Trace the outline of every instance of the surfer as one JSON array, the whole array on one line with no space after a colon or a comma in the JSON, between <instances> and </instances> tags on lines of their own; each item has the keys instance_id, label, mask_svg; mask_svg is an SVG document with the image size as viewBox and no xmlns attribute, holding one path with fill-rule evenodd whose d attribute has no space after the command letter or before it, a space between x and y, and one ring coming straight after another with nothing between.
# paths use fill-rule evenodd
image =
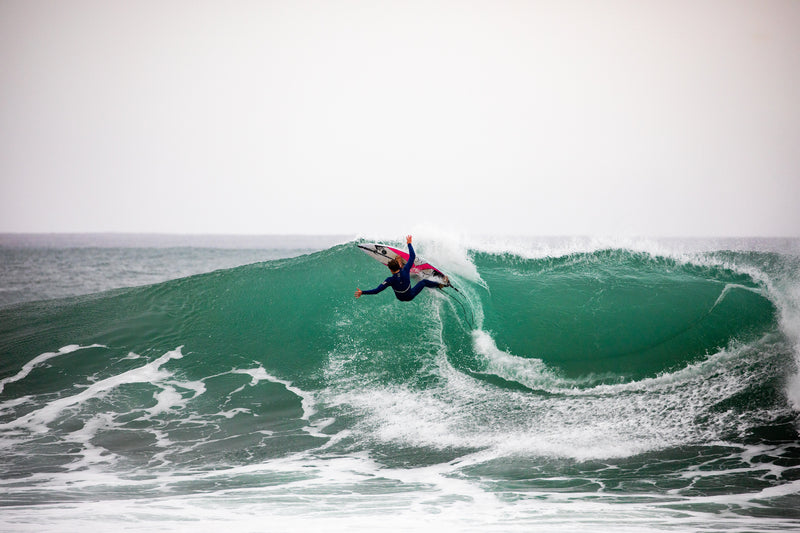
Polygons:
<instances>
[{"instance_id":1,"label":"surfer","mask_svg":"<svg viewBox=\"0 0 800 533\"><path fill-rule=\"evenodd\" d=\"M355 297L358 298L362 295L369 295L376 294L391 286L395 292L397 299L401 301L411 301L425 288L444 288L449 282L448 278L445 276L443 284L431 280L423 279L411 288L410 271L413 266L415 258L415 253L412 244L412 235L406 237L409 253L409 259L402 267L400 263L402 259L398 257L389 261L388 266L393 275L386 278L379 286L374 289L362 291L359 287L355 292Z\"/></svg>"}]
</instances>

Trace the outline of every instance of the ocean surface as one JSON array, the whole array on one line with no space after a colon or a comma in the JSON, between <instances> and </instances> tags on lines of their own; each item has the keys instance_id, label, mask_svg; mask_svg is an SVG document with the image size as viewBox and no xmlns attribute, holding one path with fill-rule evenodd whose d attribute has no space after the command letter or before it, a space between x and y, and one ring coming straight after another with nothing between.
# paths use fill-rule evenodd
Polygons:
<instances>
[{"instance_id":1,"label":"ocean surface","mask_svg":"<svg viewBox=\"0 0 800 533\"><path fill-rule=\"evenodd\" d=\"M800 239L735 240L511 238L466 239L444 235L414 235L417 254L446 272L457 289L426 290L412 303L399 303L390 292L354 299L354 288L374 288L389 272L355 247L360 237L192 237L92 235L1 235L0 240L0 532L169 531L214 532L360 531L573 532L694 531L800 531ZM399 236L381 241L405 247Z\"/></svg>"}]
</instances>

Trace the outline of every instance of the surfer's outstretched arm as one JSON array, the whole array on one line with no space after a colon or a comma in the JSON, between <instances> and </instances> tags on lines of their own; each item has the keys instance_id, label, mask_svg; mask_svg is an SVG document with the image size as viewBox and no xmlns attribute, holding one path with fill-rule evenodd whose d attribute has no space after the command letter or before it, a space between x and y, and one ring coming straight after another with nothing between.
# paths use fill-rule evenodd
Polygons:
<instances>
[{"instance_id":1,"label":"surfer's outstretched arm","mask_svg":"<svg viewBox=\"0 0 800 533\"><path fill-rule=\"evenodd\" d=\"M384 290L389 286L389 277L386 281L385 279L379 286L374 289L362 291L360 288L357 288L355 292L355 297L358 298L362 295L371 295L379 293Z\"/></svg>"}]
</instances>

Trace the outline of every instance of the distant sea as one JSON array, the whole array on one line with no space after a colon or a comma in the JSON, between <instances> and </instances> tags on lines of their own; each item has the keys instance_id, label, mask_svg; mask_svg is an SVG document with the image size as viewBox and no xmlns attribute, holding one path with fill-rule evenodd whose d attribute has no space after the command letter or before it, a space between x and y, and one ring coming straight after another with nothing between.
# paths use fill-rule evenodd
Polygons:
<instances>
[{"instance_id":1,"label":"distant sea","mask_svg":"<svg viewBox=\"0 0 800 533\"><path fill-rule=\"evenodd\" d=\"M331 245L348 241L352 236L304 236L180 235L146 234L0 234L0 306L19 302L58 298L155 283L257 262L300 255L327 248Z\"/></svg>"},{"instance_id":2,"label":"distant sea","mask_svg":"<svg viewBox=\"0 0 800 533\"><path fill-rule=\"evenodd\" d=\"M354 299L354 289L375 287L389 272L354 246L363 239L350 236L284 236L4 235L0 242L0 532L172 531L211 532L317 531L618 532L647 531L800 531L800 239L620 239L505 237L460 238L414 235L417 254L449 274L455 289L426 290L411 303L398 302L390 292ZM395 235L385 241L404 248L406 242Z\"/></svg>"}]
</instances>

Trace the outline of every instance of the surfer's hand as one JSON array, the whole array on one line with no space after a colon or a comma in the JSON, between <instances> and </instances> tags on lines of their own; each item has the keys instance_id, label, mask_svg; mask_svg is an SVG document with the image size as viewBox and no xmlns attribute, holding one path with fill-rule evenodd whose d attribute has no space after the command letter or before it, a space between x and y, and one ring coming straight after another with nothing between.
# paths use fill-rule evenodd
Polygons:
<instances>
[{"instance_id":1,"label":"surfer's hand","mask_svg":"<svg viewBox=\"0 0 800 533\"><path fill-rule=\"evenodd\" d=\"M408 234L406 238L407 244L411 244L412 242L412 236Z\"/></svg>"},{"instance_id":2,"label":"surfer's hand","mask_svg":"<svg viewBox=\"0 0 800 533\"><path fill-rule=\"evenodd\" d=\"M362 290L359 288L357 288L355 292L355 298L359 298L362 294Z\"/></svg>"}]
</instances>

